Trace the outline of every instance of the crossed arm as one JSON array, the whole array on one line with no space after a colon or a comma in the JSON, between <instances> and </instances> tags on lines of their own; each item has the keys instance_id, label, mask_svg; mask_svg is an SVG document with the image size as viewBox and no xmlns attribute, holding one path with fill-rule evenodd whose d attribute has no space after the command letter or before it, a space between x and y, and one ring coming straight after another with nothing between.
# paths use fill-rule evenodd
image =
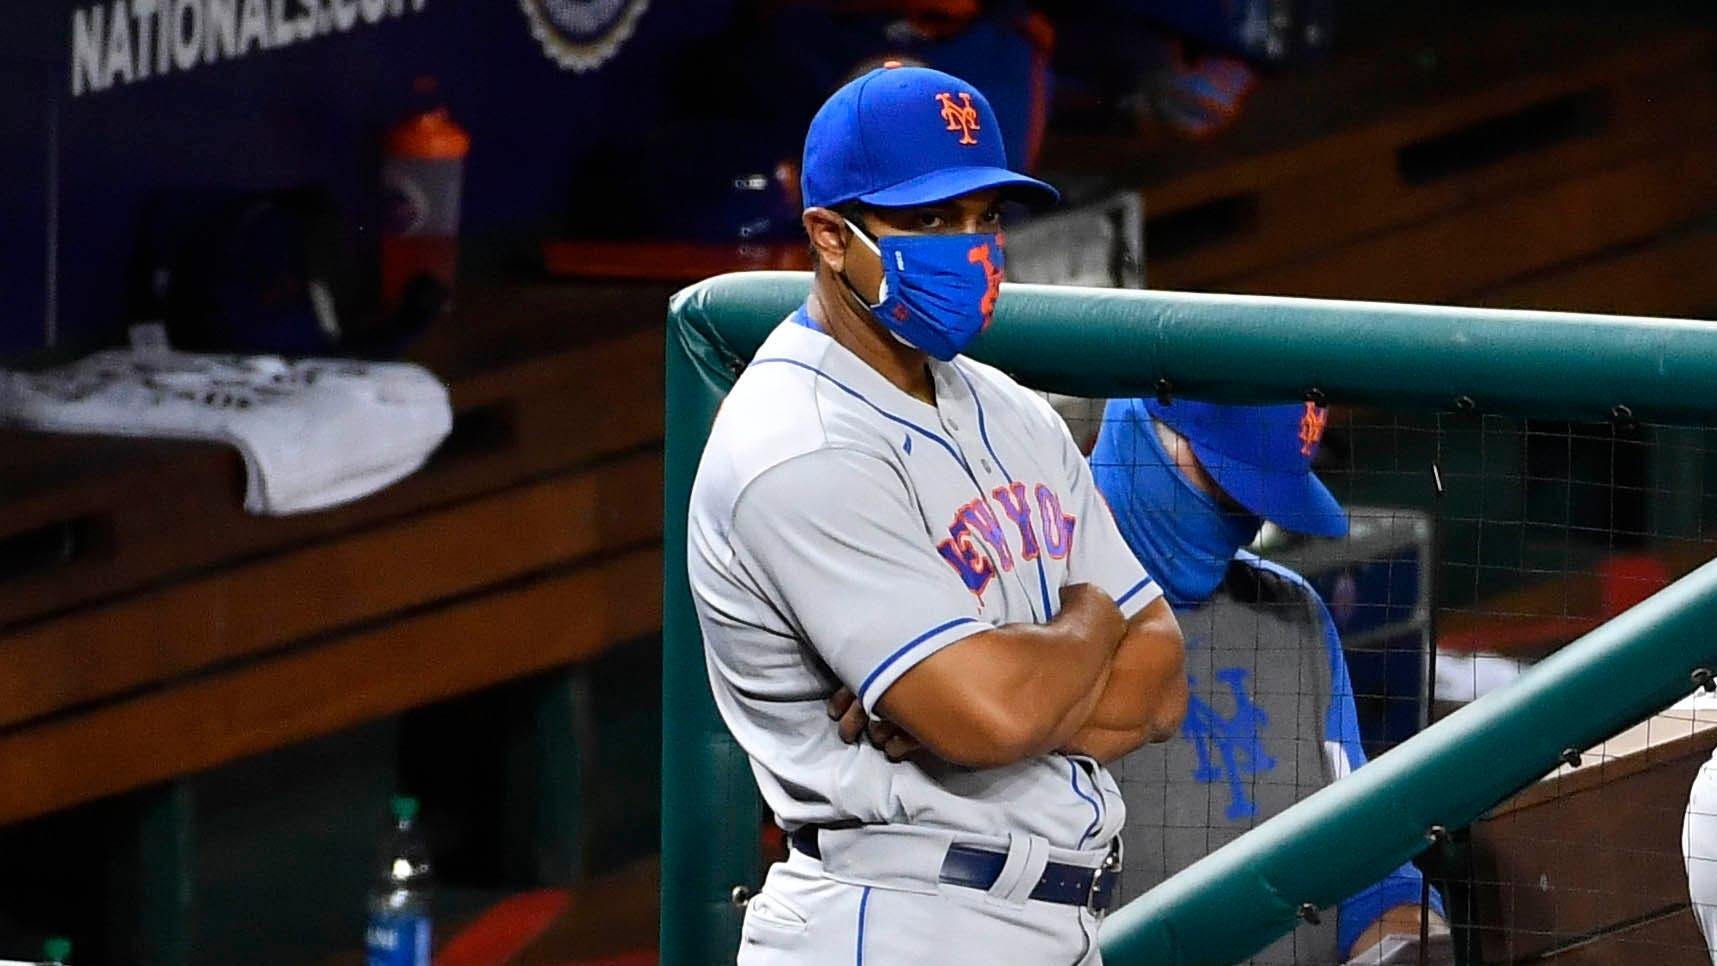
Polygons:
<instances>
[{"instance_id":1,"label":"crossed arm","mask_svg":"<svg viewBox=\"0 0 1717 966\"><path fill-rule=\"evenodd\" d=\"M1188 704L1188 685L1184 670L1184 648L1178 625L1167 602L1160 598L1135 615L1115 651L1104 686L1093 697L1089 713L1076 715L1077 724L1071 735L1057 749L1088 756L1106 764L1145 744L1165 741L1178 731Z\"/></svg>"},{"instance_id":2,"label":"crossed arm","mask_svg":"<svg viewBox=\"0 0 1717 966\"><path fill-rule=\"evenodd\" d=\"M850 742L866 737L896 760L923 749L941 759L972 767L999 767L1058 750L1110 761L1150 741L1163 741L1177 731L1187 704L1182 639L1169 606L1159 599L1125 621L1109 596L1091 584L1063 587L1061 612L1048 624L1013 624L976 634L929 657L901 677L879 700L877 718L871 719L843 687L829 702L829 715L838 721L842 738Z\"/></svg>"}]
</instances>

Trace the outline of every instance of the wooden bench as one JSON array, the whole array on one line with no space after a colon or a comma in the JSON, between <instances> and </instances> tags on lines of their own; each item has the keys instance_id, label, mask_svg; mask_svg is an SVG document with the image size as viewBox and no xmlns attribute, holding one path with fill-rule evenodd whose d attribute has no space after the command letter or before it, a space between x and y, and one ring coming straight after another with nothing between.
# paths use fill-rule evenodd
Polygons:
<instances>
[{"instance_id":1,"label":"wooden bench","mask_svg":"<svg viewBox=\"0 0 1717 966\"><path fill-rule=\"evenodd\" d=\"M1142 188L1146 204L1147 277L1153 288L1584 309L1600 274L1623 286L1617 294L1597 299L1621 311L1694 313L1717 308L1710 286L1696 283L1675 293L1659 291L1653 281L1712 248L1695 226L1717 209L1717 182L1705 161L1717 145L1717 47L1708 31L1667 29L1639 18L1616 20L1570 15L1555 21L1467 11L1458 20L1359 51L1322 69L1268 78L1236 128L1211 142L1141 148L1137 139L1084 135L1051 137L1044 162L1049 171L1106 171Z\"/></svg>"},{"instance_id":2,"label":"wooden bench","mask_svg":"<svg viewBox=\"0 0 1717 966\"><path fill-rule=\"evenodd\" d=\"M252 517L242 511L242 468L236 452L217 445L0 433L0 789L0 826L135 790L170 790L185 776L495 685L570 665L660 630L663 322L669 286L657 285L533 285L472 292L411 354L449 382L456 414L452 436L422 471L378 494L339 509L285 518ZM169 791L164 800L183 825L192 811Z\"/></svg>"},{"instance_id":3,"label":"wooden bench","mask_svg":"<svg viewBox=\"0 0 1717 966\"><path fill-rule=\"evenodd\" d=\"M1717 260L1717 231L1706 224L1662 234L1647 242L1596 258L1558 266L1491 288L1478 296L1477 304L1507 308L1534 308L1571 311L1708 318L1717 313L1717 274L1708 270Z\"/></svg>"},{"instance_id":4,"label":"wooden bench","mask_svg":"<svg viewBox=\"0 0 1717 966\"><path fill-rule=\"evenodd\" d=\"M1498 807L1472 828L1473 864L1470 887L1484 963L1539 962L1578 964L1651 963L1661 966L1707 966L1710 960L1692 915L1680 845L1682 819L1693 777L1717 744L1712 718L1671 711L1585 754L1580 768L1563 768Z\"/></svg>"}]
</instances>

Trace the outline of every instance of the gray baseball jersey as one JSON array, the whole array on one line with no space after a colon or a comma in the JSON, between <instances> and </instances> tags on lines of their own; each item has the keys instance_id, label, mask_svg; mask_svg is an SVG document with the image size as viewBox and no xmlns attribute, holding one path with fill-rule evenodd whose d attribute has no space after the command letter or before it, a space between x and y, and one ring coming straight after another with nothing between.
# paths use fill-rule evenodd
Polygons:
<instances>
[{"instance_id":1,"label":"gray baseball jersey","mask_svg":"<svg viewBox=\"0 0 1717 966\"><path fill-rule=\"evenodd\" d=\"M1090 582L1106 590L1129 618L1162 594L1126 546L1065 426L1045 402L998 371L964 358L929 363L937 401L933 407L908 395L812 325L802 309L770 335L725 401L710 434L692 494L688 562L716 704L748 756L767 802L782 824L904 823L983 835L1034 834L1063 849L1092 848L1118 834L1125 812L1115 780L1093 760L1051 754L996 769L969 769L920 757L896 763L867 743L844 745L824 710L827 698L844 683L872 714L886 690L917 663L964 638L1001 624L1050 621L1064 584Z\"/></svg>"},{"instance_id":2,"label":"gray baseball jersey","mask_svg":"<svg viewBox=\"0 0 1717 966\"><path fill-rule=\"evenodd\" d=\"M1227 577L1210 599L1196 608L1176 612L1187 641L1186 663L1192 697L1180 739L1139 748L1114 764L1133 818L1124 834L1128 864L1121 877L1122 900L1127 902L1347 773L1347 751L1327 738L1334 690L1324 608L1302 581L1244 554L1229 565ZM1304 924L1246 962L1257 966L1332 966L1340 961L1335 914L1327 914L1320 925Z\"/></svg>"}]
</instances>

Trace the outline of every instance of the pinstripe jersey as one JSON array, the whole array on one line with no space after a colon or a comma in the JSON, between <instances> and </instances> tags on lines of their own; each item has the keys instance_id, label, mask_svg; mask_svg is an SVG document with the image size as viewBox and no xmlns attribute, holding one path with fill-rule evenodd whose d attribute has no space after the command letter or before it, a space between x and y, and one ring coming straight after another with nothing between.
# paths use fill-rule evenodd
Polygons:
<instances>
[{"instance_id":1,"label":"pinstripe jersey","mask_svg":"<svg viewBox=\"0 0 1717 966\"><path fill-rule=\"evenodd\" d=\"M917 401L810 324L802 310L772 332L726 400L711 431L692 492L687 561L717 707L751 760L760 789L784 828L811 823L907 823L981 835L1033 834L1063 848L1090 848L1118 834L1125 811L1114 779L1095 761L1052 754L993 769L956 767L923 754L895 764L866 742L844 745L824 710L826 700L844 683L872 714L890 686L917 663L973 634L1002 624L1050 621L1064 584L1090 582L1107 591L1128 618L1162 595L1122 539L1065 427L1046 402L994 369L964 358L929 363L937 404Z\"/></svg>"}]
</instances>

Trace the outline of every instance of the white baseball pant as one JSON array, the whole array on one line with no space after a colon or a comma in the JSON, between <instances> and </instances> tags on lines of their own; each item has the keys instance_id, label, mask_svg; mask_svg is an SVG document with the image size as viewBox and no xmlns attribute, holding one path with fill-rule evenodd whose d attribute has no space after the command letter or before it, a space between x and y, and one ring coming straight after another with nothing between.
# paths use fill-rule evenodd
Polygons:
<instances>
[{"instance_id":1,"label":"white baseball pant","mask_svg":"<svg viewBox=\"0 0 1717 966\"><path fill-rule=\"evenodd\" d=\"M1717 964L1717 753L1704 763L1692 783L1682 831L1682 850L1686 867L1692 910L1713 960Z\"/></svg>"},{"instance_id":2,"label":"white baseball pant","mask_svg":"<svg viewBox=\"0 0 1717 966\"><path fill-rule=\"evenodd\" d=\"M935 877L949 840L946 836L887 836L856 829L851 833L824 833L821 861L794 850L786 861L772 866L763 886L746 907L738 966L997 966L1016 963L1032 966L1102 966L1097 940L1100 917L1085 908L1024 898L1041 873L1045 847L1042 839L1015 838L1009 852L1035 853L1037 861L1009 862L1013 875L1006 875L989 891L938 883ZM1074 857L1093 868L1100 864L1106 852L1069 853L1054 850L1056 862Z\"/></svg>"}]
</instances>

